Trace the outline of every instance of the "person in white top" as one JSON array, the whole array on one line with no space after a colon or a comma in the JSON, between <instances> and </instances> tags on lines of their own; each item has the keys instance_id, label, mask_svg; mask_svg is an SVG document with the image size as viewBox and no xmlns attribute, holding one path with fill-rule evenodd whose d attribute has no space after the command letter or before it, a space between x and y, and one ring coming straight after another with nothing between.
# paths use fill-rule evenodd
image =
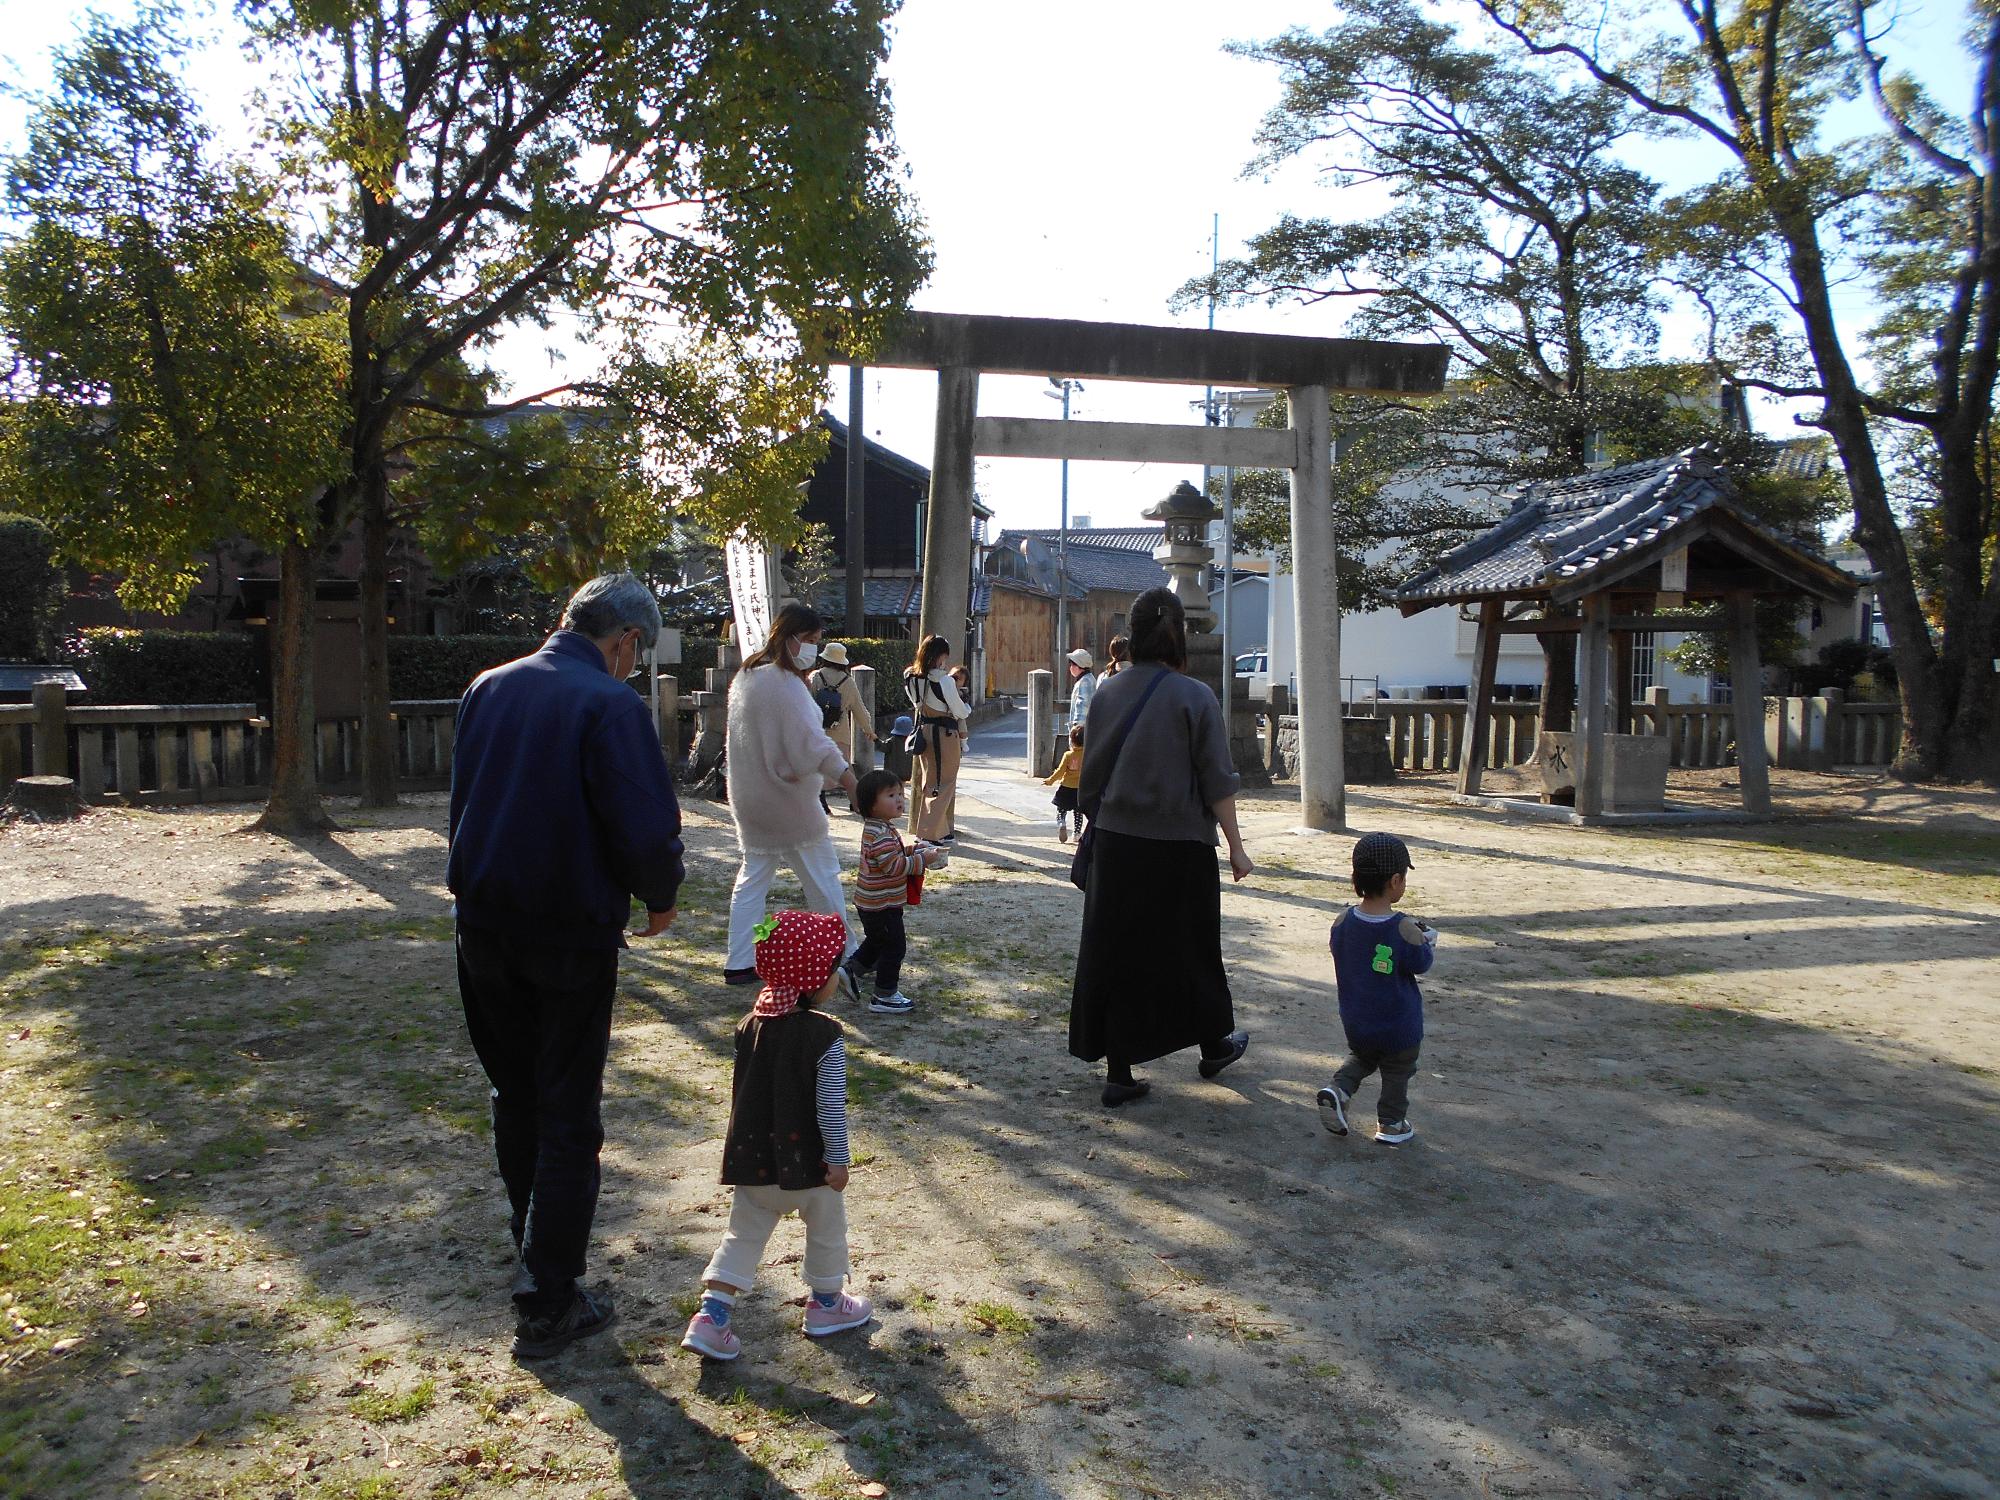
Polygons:
<instances>
[{"instance_id":1,"label":"person in white top","mask_svg":"<svg viewBox=\"0 0 2000 1500\"><path fill-rule=\"evenodd\" d=\"M950 645L943 636L925 636L902 682L925 747L914 759L910 830L913 838L948 844L955 838L954 808L956 779L963 752L965 722L971 711L951 677Z\"/></svg>"},{"instance_id":2,"label":"person in white top","mask_svg":"<svg viewBox=\"0 0 2000 1500\"><path fill-rule=\"evenodd\" d=\"M1066 654L1072 686L1069 702L1069 725L1074 726L1086 723L1089 703L1097 685L1097 679L1092 675L1093 657L1087 649L1077 648Z\"/></svg>"},{"instance_id":3,"label":"person in white top","mask_svg":"<svg viewBox=\"0 0 2000 1500\"><path fill-rule=\"evenodd\" d=\"M823 622L811 608L793 601L779 608L764 646L749 657L729 687L727 707L726 772L729 807L736 825L741 858L730 904L729 947L724 976L729 984L756 984L754 927L765 917L768 889L781 861L798 875L810 910L844 917L840 865L818 795L835 785L851 797L857 776L822 726L822 714L806 682L817 659Z\"/></svg>"}]
</instances>

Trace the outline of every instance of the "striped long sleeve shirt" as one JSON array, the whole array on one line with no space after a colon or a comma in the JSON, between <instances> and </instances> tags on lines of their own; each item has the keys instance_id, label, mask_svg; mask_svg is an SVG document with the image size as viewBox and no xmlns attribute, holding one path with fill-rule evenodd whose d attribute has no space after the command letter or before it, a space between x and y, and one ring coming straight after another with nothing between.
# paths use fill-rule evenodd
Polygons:
<instances>
[{"instance_id":1,"label":"striped long sleeve shirt","mask_svg":"<svg viewBox=\"0 0 2000 1500\"><path fill-rule=\"evenodd\" d=\"M894 826L887 821L871 818L864 821L861 857L856 877L855 904L860 911L877 911L905 905L907 901L907 882L910 875L923 864L922 852L904 845Z\"/></svg>"},{"instance_id":2,"label":"striped long sleeve shirt","mask_svg":"<svg viewBox=\"0 0 2000 1500\"><path fill-rule=\"evenodd\" d=\"M828 1166L851 1166L847 1129L846 1090L846 1055L843 1038L836 1037L817 1063L815 1107L817 1121L823 1141L824 1159Z\"/></svg>"}]
</instances>

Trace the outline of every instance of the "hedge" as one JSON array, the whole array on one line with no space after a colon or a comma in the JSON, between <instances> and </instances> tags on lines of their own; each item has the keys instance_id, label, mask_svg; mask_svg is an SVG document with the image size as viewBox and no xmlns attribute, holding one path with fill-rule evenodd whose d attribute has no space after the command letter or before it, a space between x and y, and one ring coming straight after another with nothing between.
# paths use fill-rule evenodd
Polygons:
<instances>
[{"instance_id":1,"label":"hedge","mask_svg":"<svg viewBox=\"0 0 2000 1500\"><path fill-rule=\"evenodd\" d=\"M870 666L876 670L877 713L892 715L907 712L907 701L901 689L901 674L910 662L915 648L909 640L836 637L830 632L823 638L828 642L838 639L847 647L850 666ZM683 695L706 688L706 671L716 665L721 643L718 639L682 636L682 664L670 669Z\"/></svg>"},{"instance_id":2,"label":"hedge","mask_svg":"<svg viewBox=\"0 0 2000 1500\"><path fill-rule=\"evenodd\" d=\"M482 635L426 636L392 634L389 638L389 665L391 697L399 700L456 699L480 672L540 649L545 636Z\"/></svg>"},{"instance_id":3,"label":"hedge","mask_svg":"<svg viewBox=\"0 0 2000 1500\"><path fill-rule=\"evenodd\" d=\"M264 696L257 645L248 635L89 626L65 643L64 658L86 682L88 704L188 704L255 702Z\"/></svg>"},{"instance_id":4,"label":"hedge","mask_svg":"<svg viewBox=\"0 0 2000 1500\"><path fill-rule=\"evenodd\" d=\"M47 527L31 517L0 513L0 660L44 661L54 644L54 624L63 598L64 579L54 559L54 537Z\"/></svg>"}]
</instances>

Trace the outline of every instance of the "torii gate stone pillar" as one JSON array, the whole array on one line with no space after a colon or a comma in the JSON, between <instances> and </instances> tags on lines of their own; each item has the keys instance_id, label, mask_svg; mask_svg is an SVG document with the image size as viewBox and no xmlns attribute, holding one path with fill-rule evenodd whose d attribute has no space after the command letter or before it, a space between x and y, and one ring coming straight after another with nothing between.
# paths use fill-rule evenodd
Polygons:
<instances>
[{"instance_id":1,"label":"torii gate stone pillar","mask_svg":"<svg viewBox=\"0 0 2000 1500\"><path fill-rule=\"evenodd\" d=\"M1323 386L1297 386L1288 392L1289 424L1298 435L1299 461L1290 474L1291 521L1299 735L1299 775L1302 822L1307 830L1330 830L1345 827L1344 744L1336 538L1331 498L1331 443L1329 391Z\"/></svg>"},{"instance_id":2,"label":"torii gate stone pillar","mask_svg":"<svg viewBox=\"0 0 2000 1500\"><path fill-rule=\"evenodd\" d=\"M970 643L964 637L968 617L975 461L974 437L979 371L961 365L940 369L931 482L924 535L919 637L940 634L950 641L953 661L970 662Z\"/></svg>"},{"instance_id":3,"label":"torii gate stone pillar","mask_svg":"<svg viewBox=\"0 0 2000 1500\"><path fill-rule=\"evenodd\" d=\"M1345 825L1344 759L1335 527L1331 504L1330 392L1417 395L1441 390L1450 353L1441 346L1072 321L911 312L860 358L870 367L937 369L939 396L929 507L924 538L920 631L944 636L963 659L970 578L974 456L1179 463L1290 470L1299 688L1301 814L1306 829L1329 830ZM1290 431L977 417L980 373L1286 389L1292 414ZM833 363L857 362L836 350L821 351Z\"/></svg>"}]
</instances>

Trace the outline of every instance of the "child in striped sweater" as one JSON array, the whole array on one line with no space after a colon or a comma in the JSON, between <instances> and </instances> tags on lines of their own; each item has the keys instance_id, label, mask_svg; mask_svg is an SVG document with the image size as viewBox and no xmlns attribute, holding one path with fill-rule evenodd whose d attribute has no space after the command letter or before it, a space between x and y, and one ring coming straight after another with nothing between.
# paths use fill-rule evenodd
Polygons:
<instances>
[{"instance_id":1,"label":"child in striped sweater","mask_svg":"<svg viewBox=\"0 0 2000 1500\"><path fill-rule=\"evenodd\" d=\"M884 769L866 773L855 788L855 808L864 818L861 858L856 877L855 902L865 939L842 967L851 998L858 1001L861 976L872 971L874 983L870 1011L887 1014L908 1014L915 1003L899 991L900 969L907 950L904 917L909 879L921 869L942 867L949 856L943 846L919 839L912 847L904 845L896 829L906 812L906 796L902 780Z\"/></svg>"}]
</instances>

